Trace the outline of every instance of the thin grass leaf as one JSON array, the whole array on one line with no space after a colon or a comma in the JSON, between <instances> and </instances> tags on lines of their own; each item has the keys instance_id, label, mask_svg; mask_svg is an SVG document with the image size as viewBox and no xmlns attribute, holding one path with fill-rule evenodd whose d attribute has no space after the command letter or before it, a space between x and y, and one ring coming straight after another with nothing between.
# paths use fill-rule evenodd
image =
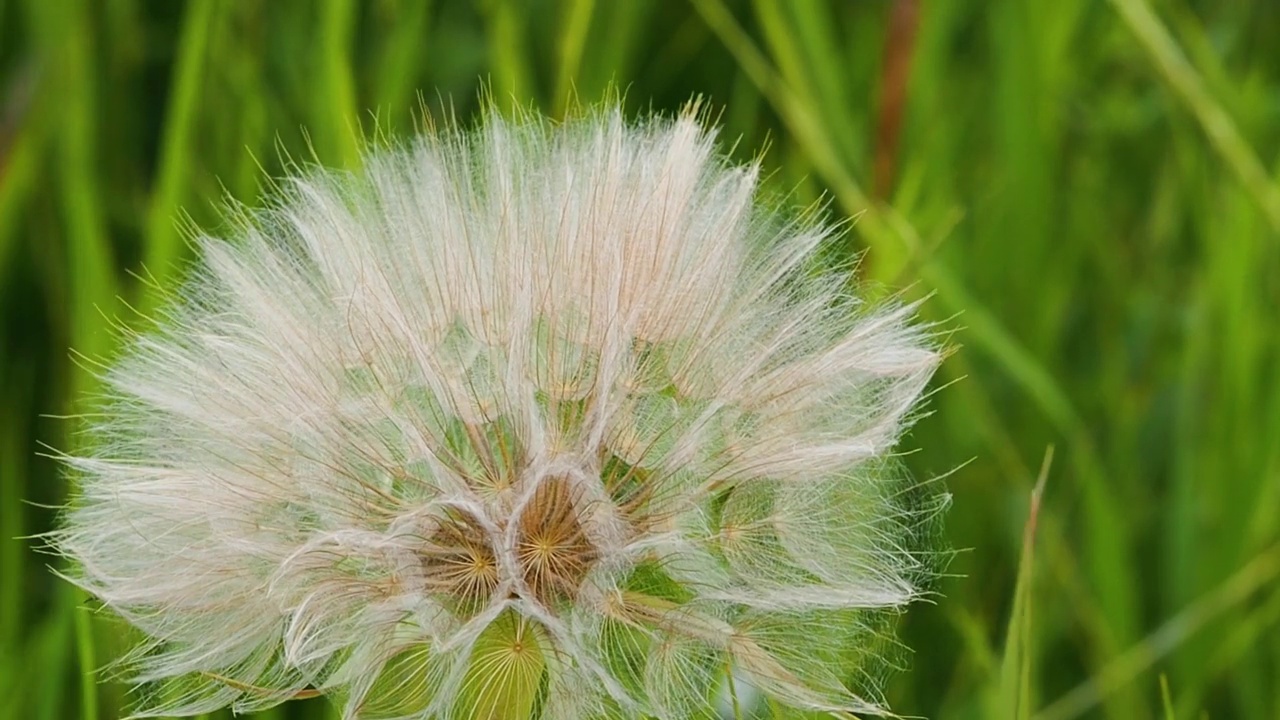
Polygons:
<instances>
[{"instance_id":1,"label":"thin grass leaf","mask_svg":"<svg viewBox=\"0 0 1280 720\"><path fill-rule=\"evenodd\" d=\"M1195 116L1214 148L1264 213L1275 232L1280 232L1280 188L1272 179L1229 115L1208 91L1199 75L1191 65L1146 0L1110 0L1112 4L1153 62L1163 78Z\"/></svg>"},{"instance_id":2,"label":"thin grass leaf","mask_svg":"<svg viewBox=\"0 0 1280 720\"><path fill-rule=\"evenodd\" d=\"M172 275L183 249L175 221L189 182L193 155L197 150L193 144L198 112L204 93L208 40L217 21L218 0L195 0L186 6L178 46L181 52L174 65L160 146L158 167L146 216L144 265L159 284ZM154 293L145 293L140 305L144 312L154 304Z\"/></svg>"},{"instance_id":3,"label":"thin grass leaf","mask_svg":"<svg viewBox=\"0 0 1280 720\"><path fill-rule=\"evenodd\" d=\"M1054 453L1051 445L1046 450L1038 478L1031 493L1028 515L1023 534L1023 542L1014 592L1014 600L1007 629L1000 670L999 699L992 715L1019 720L1031 717L1031 681L1034 652L1032 645L1033 633L1032 614L1035 561L1035 541L1044 488L1051 468Z\"/></svg>"},{"instance_id":4,"label":"thin grass leaf","mask_svg":"<svg viewBox=\"0 0 1280 720\"><path fill-rule=\"evenodd\" d=\"M1113 693L1124 687L1142 672L1176 649L1209 622L1245 602L1260 588L1265 587L1280 575L1280 545L1276 545L1256 556L1221 585L1194 602L1090 678L1059 698L1036 714L1034 720L1070 720L1086 713Z\"/></svg>"},{"instance_id":5,"label":"thin grass leaf","mask_svg":"<svg viewBox=\"0 0 1280 720\"><path fill-rule=\"evenodd\" d=\"M1170 693L1167 675L1161 672L1159 678L1161 698L1164 720L1176 720L1173 702Z\"/></svg>"},{"instance_id":6,"label":"thin grass leaf","mask_svg":"<svg viewBox=\"0 0 1280 720\"><path fill-rule=\"evenodd\" d=\"M563 0L561 13L565 16L561 23L563 28L559 41L558 51L559 61L553 101L556 116L562 116L571 99L576 80L580 73L584 53L591 27L596 0Z\"/></svg>"},{"instance_id":7,"label":"thin grass leaf","mask_svg":"<svg viewBox=\"0 0 1280 720\"><path fill-rule=\"evenodd\" d=\"M483 5L488 26L488 38L490 85L493 100L506 113L512 113L524 103L522 99L531 98L535 105L540 105L538 91L530 67L526 36L526 5L515 0L485 0Z\"/></svg>"},{"instance_id":8,"label":"thin grass leaf","mask_svg":"<svg viewBox=\"0 0 1280 720\"><path fill-rule=\"evenodd\" d=\"M360 124L355 85L351 62L351 46L358 6L353 0L325 0L319 4L320 17L315 46L315 62L320 71L313 87L309 88L315 98L311 124L315 131L321 158L348 168L355 168L360 161L358 136Z\"/></svg>"}]
</instances>

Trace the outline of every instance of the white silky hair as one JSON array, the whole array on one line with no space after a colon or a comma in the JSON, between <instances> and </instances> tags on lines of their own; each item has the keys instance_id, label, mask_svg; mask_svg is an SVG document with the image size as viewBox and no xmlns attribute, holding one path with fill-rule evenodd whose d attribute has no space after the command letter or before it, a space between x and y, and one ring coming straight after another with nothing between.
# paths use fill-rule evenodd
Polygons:
<instances>
[{"instance_id":1,"label":"white silky hair","mask_svg":"<svg viewBox=\"0 0 1280 720\"><path fill-rule=\"evenodd\" d=\"M138 715L197 714L229 705L239 712L269 707L312 687L341 699L346 717L460 718L472 653L487 626L508 612L530 620L546 648L541 716L558 720L601 717L704 717L713 712L726 668L783 703L820 712L886 713L871 682L852 680L874 611L898 609L918 597L932 560L919 528L939 503L910 500L913 487L889 458L941 356L928 328L913 322L914 305L862 303L851 294L848 272L825 269L816 256L834 237L811 213L787 216L758 198L759 167L725 161L695 112L629 125L617 109L601 109L556 125L534 116L505 121L491 114L477 130L433 129L408 146L372 151L358 173L313 170L287 181L265 211L233 211L234 239L199 238L201 261L151 331L135 335L105 378L108 394L91 421L90 451L69 459L80 491L52 543L74 563L69 576L148 638L122 665L143 690ZM591 553L591 566L567 602L547 602L522 575L518 523L544 486L564 492ZM464 614L439 595L423 549L458 516L486 543L495 566L490 598ZM601 479L607 464L643 469L643 509L635 512ZM680 589L677 600L635 601L642 565ZM391 684L392 663L408 655L420 670ZM420 703L387 704L382 694L424 694ZM494 433L457 440L457 427Z\"/></svg>"}]
</instances>

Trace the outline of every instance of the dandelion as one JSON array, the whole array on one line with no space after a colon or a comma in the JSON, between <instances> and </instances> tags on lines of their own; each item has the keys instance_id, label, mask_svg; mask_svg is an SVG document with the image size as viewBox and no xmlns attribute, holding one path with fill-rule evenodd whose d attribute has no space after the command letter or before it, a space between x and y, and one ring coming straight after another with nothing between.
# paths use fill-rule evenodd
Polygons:
<instances>
[{"instance_id":1,"label":"dandelion","mask_svg":"<svg viewBox=\"0 0 1280 720\"><path fill-rule=\"evenodd\" d=\"M691 110L676 119L627 124L617 110L599 110L555 126L542 118L487 119L478 130L434 129L408 147L371 152L358 173L312 171L284 183L266 211L234 210L235 242L200 238L202 261L152 330L129 338L123 356L105 375L107 396L91 421L92 450L70 460L81 490L53 543L74 562L70 577L146 637L124 663L139 691L139 716L259 710L302 695L325 694L340 704L347 719L714 717L721 693L744 683L779 707L838 713L885 713L874 682L889 642L878 619L917 598L932 565L920 524L938 505L921 501L891 455L940 356L909 305L867 305L850 294L848 273L824 268L817 255L834 233L808 215L782 215L757 198L758 167L731 165Z\"/></svg>"}]
</instances>

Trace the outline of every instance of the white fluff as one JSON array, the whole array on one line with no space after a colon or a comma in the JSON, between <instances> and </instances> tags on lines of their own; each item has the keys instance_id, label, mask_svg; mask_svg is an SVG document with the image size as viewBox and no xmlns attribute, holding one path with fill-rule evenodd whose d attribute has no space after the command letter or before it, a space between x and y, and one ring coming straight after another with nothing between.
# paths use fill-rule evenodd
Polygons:
<instances>
[{"instance_id":1,"label":"white fluff","mask_svg":"<svg viewBox=\"0 0 1280 720\"><path fill-rule=\"evenodd\" d=\"M617 111L600 111L557 126L539 118L488 119L478 131L437 130L405 148L372 152L357 175L317 171L290 180L269 210L237 213L235 240L200 239L203 260L153 332L135 337L111 372L91 454L70 459L82 490L54 544L74 562L73 579L150 638L124 664L142 688L140 714L195 714L230 705L240 712L269 707L312 687L339 699L348 718L459 718L515 696L548 719L709 716L730 670L786 705L826 711L883 712L871 686L859 680L875 610L898 608L917 597L929 554L917 530L923 509L904 500L911 486L887 459L940 357L906 306L865 307L849 294L846 275L822 269L814 256L831 231L806 219L785 219L756 201L758 167L729 165L692 114L628 127Z\"/></svg>"}]
</instances>

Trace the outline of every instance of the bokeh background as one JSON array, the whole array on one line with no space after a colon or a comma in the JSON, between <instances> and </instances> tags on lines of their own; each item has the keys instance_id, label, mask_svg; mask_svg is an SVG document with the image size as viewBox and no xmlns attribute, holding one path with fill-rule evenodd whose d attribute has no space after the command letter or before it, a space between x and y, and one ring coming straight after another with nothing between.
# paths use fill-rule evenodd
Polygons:
<instances>
[{"instance_id":1,"label":"bokeh background","mask_svg":"<svg viewBox=\"0 0 1280 720\"><path fill-rule=\"evenodd\" d=\"M288 158L354 168L362 137L411 135L426 115L474 119L484 85L504 111L533 106L555 116L620 90L627 113L670 112L697 96L720 123L725 149L746 162L767 146L768 184L797 204L825 201L833 218L855 217L842 252L862 254L859 270L869 284L928 299L924 315L956 330L930 408L903 445L918 478L944 476L954 498L945 534L957 554L931 603L915 605L899 622L910 655L886 690L898 713L935 718L1280 718L1280 3L1209 0L1056 2L1033 0L691 0L296 1L0 0L0 718L118 718L125 690L88 674L120 652L119 630L49 571L59 561L35 551L69 490L49 452L75 447L77 397L92 390L94 362L112 356L113 322L131 322L190 260L182 228L188 222L217 233L223 197L255 205ZM277 720L333 717L321 700L292 703L259 716Z\"/></svg>"}]
</instances>

